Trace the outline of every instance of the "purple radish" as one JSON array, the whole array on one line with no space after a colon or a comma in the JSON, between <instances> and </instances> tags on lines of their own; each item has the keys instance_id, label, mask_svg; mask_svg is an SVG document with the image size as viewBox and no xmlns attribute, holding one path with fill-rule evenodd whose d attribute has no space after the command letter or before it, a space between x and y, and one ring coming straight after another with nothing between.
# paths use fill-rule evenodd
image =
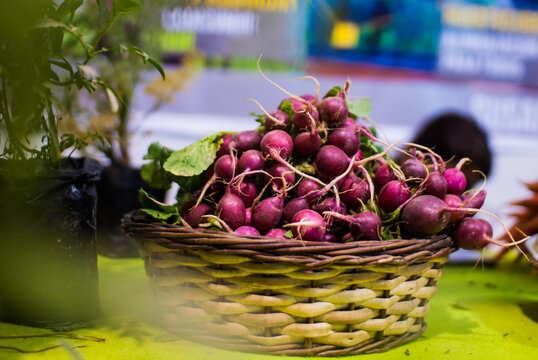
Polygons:
<instances>
[{"instance_id":1,"label":"purple radish","mask_svg":"<svg viewBox=\"0 0 538 360\"><path fill-rule=\"evenodd\" d=\"M245 131L234 134L230 140L229 145L231 148L236 150L240 153L252 149L260 149L260 142L262 134L258 132L253 130L248 130L250 131Z\"/></svg>"},{"instance_id":2,"label":"purple radish","mask_svg":"<svg viewBox=\"0 0 538 360\"><path fill-rule=\"evenodd\" d=\"M260 147L262 152L265 157L269 156L274 157L275 154L285 159L291 155L293 151L293 141L288 133L282 130L273 130L264 135L260 143Z\"/></svg>"},{"instance_id":3,"label":"purple radish","mask_svg":"<svg viewBox=\"0 0 538 360\"><path fill-rule=\"evenodd\" d=\"M447 193L447 185L446 181L444 177L441 173L437 172L433 172L429 174L424 186L424 194L427 194L439 197L440 198L444 198Z\"/></svg>"},{"instance_id":4,"label":"purple radish","mask_svg":"<svg viewBox=\"0 0 538 360\"><path fill-rule=\"evenodd\" d=\"M286 230L278 228L276 228L269 230L265 235L265 236L270 237L281 239L286 239L288 238L284 235L288 232Z\"/></svg>"},{"instance_id":5,"label":"purple radish","mask_svg":"<svg viewBox=\"0 0 538 360\"><path fill-rule=\"evenodd\" d=\"M325 242L332 242L334 243L339 242L340 238L335 235L336 234L330 233L326 233L322 241Z\"/></svg>"},{"instance_id":6,"label":"purple radish","mask_svg":"<svg viewBox=\"0 0 538 360\"><path fill-rule=\"evenodd\" d=\"M341 128L349 128L353 130L355 130L358 123L353 118L349 117L342 122Z\"/></svg>"},{"instance_id":7,"label":"purple radish","mask_svg":"<svg viewBox=\"0 0 538 360\"><path fill-rule=\"evenodd\" d=\"M462 193L466 189L467 183L464 173L460 170L456 168L445 169L444 176L447 183L447 193L452 194L458 195Z\"/></svg>"},{"instance_id":8,"label":"purple radish","mask_svg":"<svg viewBox=\"0 0 538 360\"><path fill-rule=\"evenodd\" d=\"M427 236L440 233L449 223L451 218L451 214L448 210L445 202L439 198L432 195L420 195L408 202L401 212L401 219L406 230L413 236Z\"/></svg>"},{"instance_id":9,"label":"purple radish","mask_svg":"<svg viewBox=\"0 0 538 360\"><path fill-rule=\"evenodd\" d=\"M459 196L452 194L447 194L443 199L446 204L450 207L456 208L463 207L463 202L460 198ZM459 222L464 218L465 214L466 213L460 212L452 212L450 216L450 220L449 222L450 224L454 224Z\"/></svg>"},{"instance_id":10,"label":"purple radish","mask_svg":"<svg viewBox=\"0 0 538 360\"><path fill-rule=\"evenodd\" d=\"M294 236L299 239L306 241L322 241L324 237L326 225L321 215L313 210L306 209L298 212L293 216L291 225L291 229Z\"/></svg>"},{"instance_id":11,"label":"purple radish","mask_svg":"<svg viewBox=\"0 0 538 360\"><path fill-rule=\"evenodd\" d=\"M259 194L259 190L254 181L247 180L243 180L238 184L234 184L230 187L230 191L235 195L239 196L243 202L246 207L250 207L255 199Z\"/></svg>"},{"instance_id":12,"label":"purple radish","mask_svg":"<svg viewBox=\"0 0 538 360\"><path fill-rule=\"evenodd\" d=\"M299 197L308 197L308 194L312 193L317 192L321 189L321 186L316 182L312 180L307 178L302 178L304 179L301 179L296 188L296 196Z\"/></svg>"},{"instance_id":13,"label":"purple radish","mask_svg":"<svg viewBox=\"0 0 538 360\"><path fill-rule=\"evenodd\" d=\"M386 212L390 212L394 211L401 205L410 198L410 192L407 184L401 182L397 180L392 180L383 186L378 195L378 200L379 206L382 210ZM442 201L441 199L438 200Z\"/></svg>"},{"instance_id":14,"label":"purple radish","mask_svg":"<svg viewBox=\"0 0 538 360\"><path fill-rule=\"evenodd\" d=\"M301 98L313 104L314 105L316 105L317 99L318 98L314 95L310 94L305 94L300 96Z\"/></svg>"},{"instance_id":15,"label":"purple radish","mask_svg":"<svg viewBox=\"0 0 538 360\"><path fill-rule=\"evenodd\" d=\"M252 226L244 225L245 226L241 226L234 231L235 234L242 235L248 235L259 236L260 234L258 230Z\"/></svg>"},{"instance_id":16,"label":"purple radish","mask_svg":"<svg viewBox=\"0 0 538 360\"><path fill-rule=\"evenodd\" d=\"M381 237L379 235L382 223L380 218L375 212L369 211L364 211L353 216L354 219L349 223L349 229L352 236L355 241L366 240L377 240Z\"/></svg>"},{"instance_id":17,"label":"purple radish","mask_svg":"<svg viewBox=\"0 0 538 360\"><path fill-rule=\"evenodd\" d=\"M231 180L238 171L238 161L235 156L227 155L223 155L216 160L214 168L214 173L218 178L223 179L227 181Z\"/></svg>"},{"instance_id":18,"label":"purple radish","mask_svg":"<svg viewBox=\"0 0 538 360\"><path fill-rule=\"evenodd\" d=\"M460 248L467 250L480 250L491 242L492 232L491 225L486 220L475 218L464 218L457 226L452 235L455 242Z\"/></svg>"},{"instance_id":19,"label":"purple radish","mask_svg":"<svg viewBox=\"0 0 538 360\"><path fill-rule=\"evenodd\" d=\"M252 216L251 207L249 207L245 209L245 225L249 225L251 224L251 220Z\"/></svg>"},{"instance_id":20,"label":"purple radish","mask_svg":"<svg viewBox=\"0 0 538 360\"><path fill-rule=\"evenodd\" d=\"M276 227L279 223L282 217L284 205L283 199L279 196L267 198L254 205L252 209L252 213L251 224L259 230L263 232L267 231L272 228Z\"/></svg>"},{"instance_id":21,"label":"purple radish","mask_svg":"<svg viewBox=\"0 0 538 360\"><path fill-rule=\"evenodd\" d=\"M222 156L230 153L230 149L229 144L231 139L233 135L231 134L227 134L222 137L222 139L223 141L219 149L216 154L217 157L221 157Z\"/></svg>"},{"instance_id":22,"label":"purple radish","mask_svg":"<svg viewBox=\"0 0 538 360\"><path fill-rule=\"evenodd\" d=\"M338 205L335 197L329 196L319 203L311 206L311 209L317 212L321 215L325 212L335 212L344 215L348 212L347 211L346 207L342 202ZM346 227L345 221L333 217L329 215L325 220L325 222L329 231L335 233L341 233Z\"/></svg>"},{"instance_id":23,"label":"purple radish","mask_svg":"<svg viewBox=\"0 0 538 360\"><path fill-rule=\"evenodd\" d=\"M277 130L283 130L287 131L291 124L288 114L281 110L277 109L269 113L272 117L266 116L265 119L264 124L266 131Z\"/></svg>"},{"instance_id":24,"label":"purple radish","mask_svg":"<svg viewBox=\"0 0 538 360\"><path fill-rule=\"evenodd\" d=\"M292 217L300 210L309 209L309 205L307 200L304 198L295 198L287 203L284 207L283 214L283 218L286 223L288 223L292 221Z\"/></svg>"},{"instance_id":25,"label":"purple radish","mask_svg":"<svg viewBox=\"0 0 538 360\"><path fill-rule=\"evenodd\" d=\"M319 113L321 120L325 122L330 128L339 128L348 116L348 108L345 99L336 95L335 97L329 97L322 99L318 107Z\"/></svg>"},{"instance_id":26,"label":"purple radish","mask_svg":"<svg viewBox=\"0 0 538 360\"><path fill-rule=\"evenodd\" d=\"M217 216L228 225L231 229L235 229L245 224L245 206L241 199L236 195L230 192L226 192L224 196L220 200L217 206Z\"/></svg>"},{"instance_id":27,"label":"purple radish","mask_svg":"<svg viewBox=\"0 0 538 360\"><path fill-rule=\"evenodd\" d=\"M383 159L378 159L378 165L376 166L373 180L375 185L377 189L381 189L388 183L393 180L397 180L397 178L391 169L387 161Z\"/></svg>"},{"instance_id":28,"label":"purple radish","mask_svg":"<svg viewBox=\"0 0 538 360\"><path fill-rule=\"evenodd\" d=\"M327 142L328 144L336 146L344 151L348 156L352 156L358 152L360 146L360 142L359 138L353 129L345 128L340 128L331 132L331 133L328 137Z\"/></svg>"},{"instance_id":29,"label":"purple radish","mask_svg":"<svg viewBox=\"0 0 538 360\"><path fill-rule=\"evenodd\" d=\"M186 202L180 207L179 213L181 217L185 218L188 213L192 211L195 204L196 204L196 200L190 200ZM194 194L195 197L198 196L198 192Z\"/></svg>"},{"instance_id":30,"label":"purple radish","mask_svg":"<svg viewBox=\"0 0 538 360\"><path fill-rule=\"evenodd\" d=\"M356 207L367 202L367 201L370 196L370 191L368 183L354 174L350 172L342 181L339 186L340 196L343 202L348 206L352 207Z\"/></svg>"},{"instance_id":31,"label":"purple radish","mask_svg":"<svg viewBox=\"0 0 538 360\"><path fill-rule=\"evenodd\" d=\"M412 183L417 184L421 182L426 178L427 174L427 170L425 166L418 160L413 158L407 160L402 164L401 169L404 174L406 179L412 179Z\"/></svg>"},{"instance_id":32,"label":"purple radish","mask_svg":"<svg viewBox=\"0 0 538 360\"><path fill-rule=\"evenodd\" d=\"M371 132L368 128L368 127L363 124L359 124L356 120L353 119L348 117L342 124L340 128L345 128L353 130L356 134L360 140L360 136L361 132L371 134Z\"/></svg>"},{"instance_id":33,"label":"purple radish","mask_svg":"<svg viewBox=\"0 0 538 360\"><path fill-rule=\"evenodd\" d=\"M226 188L226 184L222 181L213 181L208 188L208 192L211 193L222 193L224 192Z\"/></svg>"},{"instance_id":34,"label":"purple radish","mask_svg":"<svg viewBox=\"0 0 538 360\"><path fill-rule=\"evenodd\" d=\"M307 131L311 133L315 133L319 124L319 115L318 111L316 107L309 103L303 103L296 100L293 100L292 106L294 110L293 121L294 127L299 131Z\"/></svg>"},{"instance_id":35,"label":"purple radish","mask_svg":"<svg viewBox=\"0 0 538 360\"><path fill-rule=\"evenodd\" d=\"M286 184L286 187L290 187L291 185L295 184L295 173L283 165L278 163L273 163L275 164L270 165L266 170L269 175L273 177L272 179L267 175L265 175L265 180L271 183L271 187L274 191L278 192L282 191L284 185L283 178Z\"/></svg>"},{"instance_id":36,"label":"purple radish","mask_svg":"<svg viewBox=\"0 0 538 360\"><path fill-rule=\"evenodd\" d=\"M382 222L379 216L374 212L370 211L366 211L350 216L349 216L329 211L324 213L324 215L334 217L346 221L348 224L349 230L354 240L376 240L380 238L380 231Z\"/></svg>"},{"instance_id":37,"label":"purple radish","mask_svg":"<svg viewBox=\"0 0 538 360\"><path fill-rule=\"evenodd\" d=\"M295 137L294 142L294 152L301 156L309 156L313 155L320 149L321 143L321 138L318 133L302 132Z\"/></svg>"},{"instance_id":38,"label":"purple radish","mask_svg":"<svg viewBox=\"0 0 538 360\"><path fill-rule=\"evenodd\" d=\"M195 201L184 204L180 212L185 221L193 228L198 227L203 220L202 216L212 214L213 212L212 208L208 205L203 203L200 204L194 208L191 207L195 205Z\"/></svg>"},{"instance_id":39,"label":"purple radish","mask_svg":"<svg viewBox=\"0 0 538 360\"><path fill-rule=\"evenodd\" d=\"M305 94L298 97L309 103L313 104L313 100L317 99L316 98L316 96L309 94ZM294 101L300 104L301 104L305 103L296 99L298 98L291 97L287 97L283 99L279 105L279 109L281 109L284 103L285 102L290 101L294 102Z\"/></svg>"},{"instance_id":40,"label":"purple radish","mask_svg":"<svg viewBox=\"0 0 538 360\"><path fill-rule=\"evenodd\" d=\"M484 227L485 227L486 234L490 239L493 235L493 229L491 225L488 221L484 219L476 218L478 220L482 222Z\"/></svg>"},{"instance_id":41,"label":"purple radish","mask_svg":"<svg viewBox=\"0 0 538 360\"><path fill-rule=\"evenodd\" d=\"M258 170L262 170L265 165L265 161L263 156L261 152L257 150L248 150L243 153L239 159L239 164L238 162L240 172L246 172Z\"/></svg>"},{"instance_id":42,"label":"purple radish","mask_svg":"<svg viewBox=\"0 0 538 360\"><path fill-rule=\"evenodd\" d=\"M483 205L485 201L486 194L486 190L479 190L477 193L469 194L462 195L463 206L469 208L480 209ZM466 213L465 216L470 217L471 217L475 214L473 213Z\"/></svg>"},{"instance_id":43,"label":"purple radish","mask_svg":"<svg viewBox=\"0 0 538 360\"><path fill-rule=\"evenodd\" d=\"M316 155L314 161L314 165L316 169L316 174L323 179L333 179L344 173L348 166L350 159L343 150L333 145L323 145Z\"/></svg>"}]
</instances>

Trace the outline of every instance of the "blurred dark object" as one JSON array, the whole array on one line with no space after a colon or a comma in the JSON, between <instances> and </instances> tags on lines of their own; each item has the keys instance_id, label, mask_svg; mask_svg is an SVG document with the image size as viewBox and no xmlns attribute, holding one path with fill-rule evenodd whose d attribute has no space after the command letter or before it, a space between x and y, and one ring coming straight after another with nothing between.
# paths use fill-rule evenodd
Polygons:
<instances>
[{"instance_id":1,"label":"blurred dark object","mask_svg":"<svg viewBox=\"0 0 538 360\"><path fill-rule=\"evenodd\" d=\"M426 146L432 149L444 159L448 161L447 166L452 167L456 165L461 158L470 158L471 162L463 165L462 170L466 177L467 181L467 187L470 188L478 182L483 180L483 176L473 170L478 170L487 176L490 173L492 161L492 155L486 133L478 125L472 117L457 113L451 112L446 112L429 119L418 132L412 142L421 145Z\"/></svg>"},{"instance_id":2,"label":"blurred dark object","mask_svg":"<svg viewBox=\"0 0 538 360\"><path fill-rule=\"evenodd\" d=\"M509 214L515 220L509 231L513 238L517 241L522 239L526 236L533 236L538 234L538 181L534 181L536 182L524 184L532 194L527 198L510 203L510 206L519 207L519 210ZM514 261L520 260L524 254L528 257L531 264L538 268L538 238L533 238L528 241L518 245L518 248L513 247L509 248L502 248L495 257L497 261L501 260L509 251L519 251L518 255ZM509 235L505 233L497 241L509 243L511 242Z\"/></svg>"},{"instance_id":3,"label":"blurred dark object","mask_svg":"<svg viewBox=\"0 0 538 360\"><path fill-rule=\"evenodd\" d=\"M62 159L61 170L49 168L46 161L36 160L0 160L0 225L2 230L0 237L0 319L4 321L54 329L62 331L86 326L99 312L98 279L96 241L95 237L97 192L95 184L99 179L102 168L94 159Z\"/></svg>"},{"instance_id":4,"label":"blurred dark object","mask_svg":"<svg viewBox=\"0 0 538 360\"><path fill-rule=\"evenodd\" d=\"M138 249L133 240L127 237L121 228L121 218L125 214L141 207L138 198L138 192L140 188L153 195L158 199L162 201L164 198L164 191L151 188L142 180L139 169L132 168L122 163L113 163L112 165L105 167L102 173L101 178L97 185L97 190L99 197L99 201L97 207L97 242L98 252L102 255L113 258L138 257L139 255Z\"/></svg>"}]
</instances>

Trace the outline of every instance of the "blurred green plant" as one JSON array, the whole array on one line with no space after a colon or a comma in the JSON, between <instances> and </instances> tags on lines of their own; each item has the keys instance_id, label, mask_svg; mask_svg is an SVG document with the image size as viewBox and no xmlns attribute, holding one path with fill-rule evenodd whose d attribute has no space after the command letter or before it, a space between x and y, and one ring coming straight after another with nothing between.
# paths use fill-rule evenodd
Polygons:
<instances>
[{"instance_id":1,"label":"blurred green plant","mask_svg":"<svg viewBox=\"0 0 538 360\"><path fill-rule=\"evenodd\" d=\"M89 141L98 140L104 143L106 139L99 131L82 133L63 132L60 125L66 104L83 93L93 95L99 90L107 96L109 106L119 110L128 108L128 98L116 90L117 83L113 84L95 70L94 63L107 58L119 57L129 54L136 56L142 65L150 64L165 78L164 70L158 62L139 47L121 42L110 35L118 19L126 18L141 10L140 0L14 0L0 2L0 115L2 158L13 159L24 159L35 158L45 160L53 167L59 166L61 158L85 147ZM99 14L94 23L88 24L85 14Z\"/></svg>"},{"instance_id":2,"label":"blurred green plant","mask_svg":"<svg viewBox=\"0 0 538 360\"><path fill-rule=\"evenodd\" d=\"M143 118L157 109L164 103L173 101L177 92L184 89L202 60L200 55L194 52L182 58L182 66L178 66L164 77L163 71L153 58L148 57L141 48L147 49L155 56L160 56L160 45L156 40L160 22L154 18L164 4L163 0L141 1L141 10L121 17L110 27L108 32L99 39L100 48L112 49L114 44L121 44L118 51L109 51L94 59L93 65L96 73L116 92L113 93L107 89L84 94L71 91L65 95L62 111L64 119L61 129L82 136L88 133L99 133L106 141L93 143L99 152L105 155L112 164L119 163L128 167L131 161L129 153L133 116L132 106L137 85L147 83L146 93L153 97L153 104L147 99L149 109L143 113ZM100 20L100 14L86 6L81 13L78 23L79 28L92 37L97 37L97 29L92 25ZM75 41L69 41L70 56L76 58L84 57ZM147 72L146 62L153 64L161 73L162 77L152 77ZM143 57L144 61L140 61L139 57ZM122 101L117 101L118 96Z\"/></svg>"}]
</instances>

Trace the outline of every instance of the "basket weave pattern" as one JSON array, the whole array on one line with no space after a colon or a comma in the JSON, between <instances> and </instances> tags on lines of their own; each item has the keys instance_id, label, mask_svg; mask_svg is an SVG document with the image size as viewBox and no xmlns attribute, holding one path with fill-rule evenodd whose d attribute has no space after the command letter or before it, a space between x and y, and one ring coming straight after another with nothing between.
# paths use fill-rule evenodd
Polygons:
<instances>
[{"instance_id":1,"label":"basket weave pattern","mask_svg":"<svg viewBox=\"0 0 538 360\"><path fill-rule=\"evenodd\" d=\"M191 340L227 349L285 355L335 356L384 351L394 346L408 342L420 336L426 326L423 319L429 309L429 300L436 291L436 281L441 276L442 267L454 247L450 237L438 236L427 239L368 241L349 243L319 243L251 236L242 236L221 232L193 230L178 226L155 223L140 217L127 215L123 223L125 232L137 241L161 309L163 324L169 331L180 334Z\"/></svg>"}]
</instances>

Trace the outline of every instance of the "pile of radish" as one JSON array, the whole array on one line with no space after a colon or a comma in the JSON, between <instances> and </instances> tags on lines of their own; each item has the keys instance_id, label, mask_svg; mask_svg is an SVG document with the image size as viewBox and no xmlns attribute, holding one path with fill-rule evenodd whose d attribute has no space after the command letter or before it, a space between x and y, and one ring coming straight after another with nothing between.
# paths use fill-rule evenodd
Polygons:
<instances>
[{"instance_id":1,"label":"pile of radish","mask_svg":"<svg viewBox=\"0 0 538 360\"><path fill-rule=\"evenodd\" d=\"M319 86L314 95L295 96L282 89L288 96L269 113L257 102L264 113L256 116L261 126L254 130L219 136L214 162L202 173L203 181L196 189L178 196L180 208L178 222L195 229L218 229L238 234L293 239L301 241L338 242L408 238L420 238L443 233L451 235L460 248L478 250L492 241L492 226L485 220L473 217L484 203L486 193L483 189L466 191L466 179L461 169L468 159L464 159L452 168L447 168L443 159L430 149L412 144L404 151L379 139L373 126L369 122L351 111L347 95L349 81L342 87L333 87L324 98L318 98ZM389 155L389 151L405 152L408 158L400 167Z\"/></svg>"}]
</instances>

